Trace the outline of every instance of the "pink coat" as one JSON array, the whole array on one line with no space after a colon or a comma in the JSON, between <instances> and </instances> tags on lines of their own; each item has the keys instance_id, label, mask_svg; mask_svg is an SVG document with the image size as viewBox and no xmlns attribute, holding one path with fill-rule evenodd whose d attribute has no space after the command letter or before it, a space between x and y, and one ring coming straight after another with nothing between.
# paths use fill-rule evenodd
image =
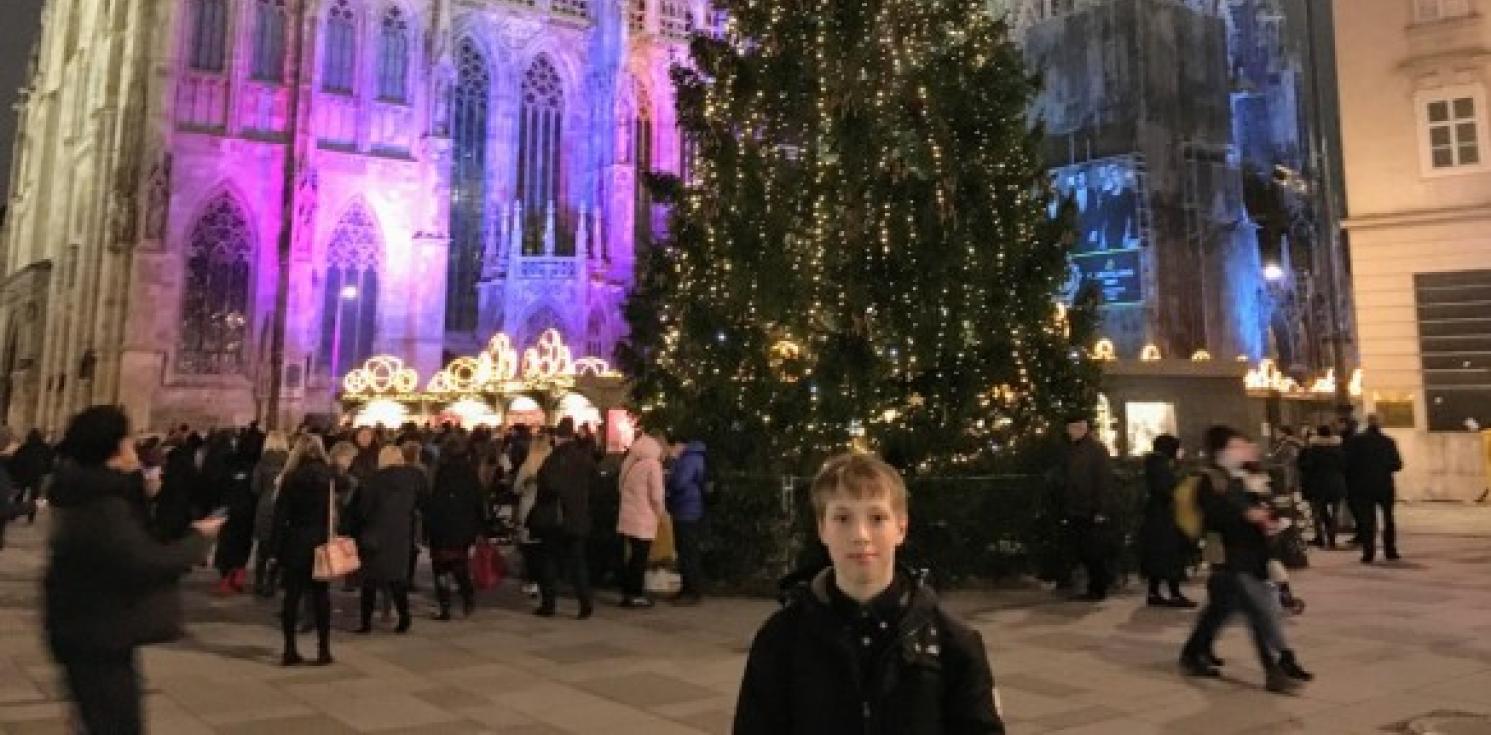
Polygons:
<instances>
[{"instance_id":1,"label":"pink coat","mask_svg":"<svg viewBox=\"0 0 1491 735\"><path fill-rule=\"evenodd\" d=\"M661 446L652 438L645 435L637 439L622 466L620 485L620 507L617 531L622 535L642 539L655 539L661 518L665 515L665 501Z\"/></svg>"}]
</instances>

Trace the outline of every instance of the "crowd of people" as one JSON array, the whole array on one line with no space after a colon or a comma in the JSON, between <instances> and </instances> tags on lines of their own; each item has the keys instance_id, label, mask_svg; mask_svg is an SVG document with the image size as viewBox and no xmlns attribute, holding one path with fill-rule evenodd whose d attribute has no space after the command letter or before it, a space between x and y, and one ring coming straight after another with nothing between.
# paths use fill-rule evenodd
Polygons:
<instances>
[{"instance_id":1,"label":"crowd of people","mask_svg":"<svg viewBox=\"0 0 1491 735\"><path fill-rule=\"evenodd\" d=\"M553 427L514 426L504 431L453 426L351 427L330 430L262 431L258 426L200 432L182 425L161 436L137 437L120 409L100 406L76 415L55 447L35 430L21 443L0 427L0 545L6 523L54 508L45 622L54 654L65 670L83 728L90 732L135 732L140 720L136 648L177 638L183 625L176 580L208 561L217 572L216 595L281 596L282 665L332 665L332 584L357 594L358 634L371 634L380 599L386 616L397 611L396 633L407 633L414 624L410 598L421 553L428 557L437 622L474 613L478 572L521 565L525 592L538 600L535 615L555 615L561 576L570 583L582 621L594 613L593 581L620 586L622 607L645 608L654 604L645 583L653 538L671 521L682 585L671 602L691 606L701 601L698 529L704 505L704 444L642 435L624 457L607 457L593 431L566 418ZM325 549L343 537L355 545L356 571L331 577L319 569ZM316 655L302 657L297 637L315 629ZM509 560L498 548L515 550Z\"/></svg>"},{"instance_id":2,"label":"crowd of people","mask_svg":"<svg viewBox=\"0 0 1491 735\"><path fill-rule=\"evenodd\" d=\"M1270 691L1289 691L1314 677L1302 667L1283 630L1282 613L1303 611L1303 601L1294 595L1286 568L1303 564L1303 520L1308 519L1314 537L1308 542L1323 549L1336 549L1342 503L1350 509L1363 564L1375 563L1379 521L1385 558L1399 560L1393 511L1395 500L1394 474L1403 468L1395 442L1384 434L1376 416L1369 416L1364 430L1349 419L1303 432L1281 427L1266 457L1258 444L1227 426L1212 427L1205 435L1201 465L1188 473L1182 469L1183 447L1178 437L1159 435L1143 463L1146 493L1136 541L1140 572L1148 579L1148 606L1194 609L1199 605L1182 592L1183 581L1204 562L1209 569L1207 601L1181 654L1180 665L1186 674L1218 677L1223 661L1213 653L1213 642L1225 622L1239 612L1247 618ZM1085 416L1073 416L1066 422L1066 456L1054 480L1069 551L1085 571L1087 588L1080 599L1099 602L1109 594L1118 547L1111 531L1118 501L1108 451L1095 437ZM1309 503L1308 514L1296 508L1296 497Z\"/></svg>"}]
</instances>

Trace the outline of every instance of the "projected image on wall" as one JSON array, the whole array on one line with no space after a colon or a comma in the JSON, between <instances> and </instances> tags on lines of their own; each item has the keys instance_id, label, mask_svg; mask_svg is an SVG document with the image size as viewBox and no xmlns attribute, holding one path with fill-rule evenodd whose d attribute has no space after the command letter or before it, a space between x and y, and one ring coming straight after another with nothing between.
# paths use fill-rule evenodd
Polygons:
<instances>
[{"instance_id":1,"label":"projected image on wall","mask_svg":"<svg viewBox=\"0 0 1491 735\"><path fill-rule=\"evenodd\" d=\"M1146 237L1141 205L1144 194L1134 156L1121 156L1096 160L1052 170L1053 186L1061 197L1052 203L1050 213L1055 216L1063 201L1069 198L1076 209L1078 236L1073 252L1067 291L1072 295L1086 282L1095 282L1101 291L1103 305L1133 304L1142 301L1140 258L1140 248Z\"/></svg>"}]
</instances>

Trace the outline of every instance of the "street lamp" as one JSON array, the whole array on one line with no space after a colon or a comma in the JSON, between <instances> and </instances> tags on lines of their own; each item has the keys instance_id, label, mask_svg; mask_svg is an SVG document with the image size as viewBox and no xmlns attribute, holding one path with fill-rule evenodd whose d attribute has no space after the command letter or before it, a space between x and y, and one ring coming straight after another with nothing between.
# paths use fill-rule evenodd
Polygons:
<instances>
[{"instance_id":1,"label":"street lamp","mask_svg":"<svg viewBox=\"0 0 1491 735\"><path fill-rule=\"evenodd\" d=\"M1263 275L1266 280L1270 282L1277 282L1283 279L1285 274L1283 269L1278 263L1267 263L1263 269Z\"/></svg>"},{"instance_id":2,"label":"street lamp","mask_svg":"<svg viewBox=\"0 0 1491 735\"><path fill-rule=\"evenodd\" d=\"M334 319L330 369L333 381L333 396L336 391L335 381L339 378L338 372L339 368L340 347L342 328L343 307L347 303L358 299L359 292L356 285L347 285L341 288L336 306Z\"/></svg>"}]
</instances>

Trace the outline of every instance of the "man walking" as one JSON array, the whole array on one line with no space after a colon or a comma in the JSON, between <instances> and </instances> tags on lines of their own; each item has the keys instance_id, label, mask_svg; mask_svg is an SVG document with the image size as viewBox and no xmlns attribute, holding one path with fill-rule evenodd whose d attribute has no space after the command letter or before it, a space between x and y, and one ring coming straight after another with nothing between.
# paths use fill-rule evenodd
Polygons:
<instances>
[{"instance_id":1,"label":"man walking","mask_svg":"<svg viewBox=\"0 0 1491 735\"><path fill-rule=\"evenodd\" d=\"M541 539L544 547L544 563L540 581L541 603L535 614L548 618L555 614L559 568L563 568L574 588L579 604L579 620L591 617L593 606L586 557L586 540L591 527L589 496L597 472L593 457L576 439L573 419L567 417L561 420L554 433L555 448L539 470L537 496L527 521L530 530Z\"/></svg>"},{"instance_id":2,"label":"man walking","mask_svg":"<svg viewBox=\"0 0 1491 735\"><path fill-rule=\"evenodd\" d=\"M1086 416L1072 416L1065 424L1069 441L1066 448L1063 480L1061 484L1063 510L1068 541L1087 574L1087 591L1080 599L1098 601L1105 600L1110 581L1105 543L1108 530L1113 480L1108 451L1093 437Z\"/></svg>"},{"instance_id":3,"label":"man walking","mask_svg":"<svg viewBox=\"0 0 1491 735\"><path fill-rule=\"evenodd\" d=\"M1395 441L1383 433L1377 415L1368 415L1368 428L1346 446L1350 499L1358 527L1362 550L1361 563L1370 564L1375 561L1379 509L1382 516L1382 541L1385 558L1391 562L1400 558L1396 544L1396 528L1394 515L1395 493L1394 474L1402 469L1402 461Z\"/></svg>"}]
</instances>

